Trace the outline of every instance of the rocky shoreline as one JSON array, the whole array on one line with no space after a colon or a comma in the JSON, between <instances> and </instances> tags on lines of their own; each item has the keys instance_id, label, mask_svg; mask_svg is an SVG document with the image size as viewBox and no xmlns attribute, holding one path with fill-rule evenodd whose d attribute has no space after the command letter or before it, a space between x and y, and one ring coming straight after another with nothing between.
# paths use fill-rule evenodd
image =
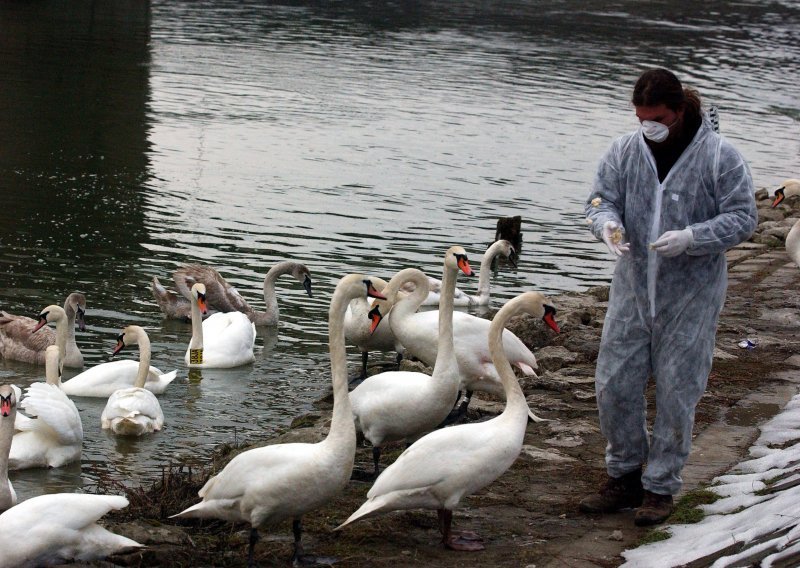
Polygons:
<instances>
[{"instance_id":1,"label":"rocky shoreline","mask_svg":"<svg viewBox=\"0 0 800 568\"><path fill-rule=\"evenodd\" d=\"M531 317L519 317L508 326L536 353L540 377L520 379L531 410L550 421L529 424L522 453L509 471L488 487L463 501L463 508L454 513L454 527L477 531L486 541L486 550L478 553L455 553L440 546L436 515L430 511L400 512L356 524L341 531L332 530L363 502L370 484L352 481L339 499L304 519L306 550L338 558L337 567L440 565L451 566L612 567L622 563L620 553L646 537L649 530L634 527L631 513L593 517L577 513L577 502L595 488L604 475L603 452L605 443L599 431L594 391L594 369L608 297L608 286L550 297L558 308L559 336ZM788 260L782 241L800 214L800 200L790 198L774 210L767 189L758 190L759 227L751 240L729 251L729 288L717 335L717 347L708 388L697 410L694 450L684 473L684 493L702 485L737 461L757 432L756 425L779 411L780 401L796 393L800 379L800 297L800 269ZM132 506L105 521L116 531L147 545L146 549L108 559L92 566L245 566L248 528L220 522L176 521L166 517L197 501L196 492L210 473L223 466L238 450L228 448L217 455L214 464L201 472L175 467L152 487L127 491ZM325 398L286 431L263 444L321 440L327 430L331 405ZM263 532L256 554L260 566L286 566L291 555L291 527L287 524ZM503 402L475 393L468 420L487 419L501 411ZM371 469L371 448L360 446L356 456L356 468ZM768 403L753 403L754 392L773 393ZM384 455L391 461L403 450L400 446ZM755 347L741 348L740 342L748 338Z\"/></svg>"}]
</instances>

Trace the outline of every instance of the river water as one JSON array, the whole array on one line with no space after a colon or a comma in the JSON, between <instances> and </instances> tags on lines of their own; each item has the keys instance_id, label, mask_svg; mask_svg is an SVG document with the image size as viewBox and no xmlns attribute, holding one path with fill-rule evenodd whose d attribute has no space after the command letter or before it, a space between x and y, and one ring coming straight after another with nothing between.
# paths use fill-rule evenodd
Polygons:
<instances>
[{"instance_id":1,"label":"river water","mask_svg":"<svg viewBox=\"0 0 800 568\"><path fill-rule=\"evenodd\" d=\"M88 367L108 360L120 328L132 323L144 326L153 342L153 364L179 376L160 399L168 423L162 432L136 440L117 439L101 431L98 419L106 400L76 398L85 430L83 462L61 469L14 472L11 477L21 498L103 482L150 483L177 457L203 463L217 443L255 441L284 427L329 388L326 311L334 284L346 272L366 272L386 277L408 265L439 276L443 251L452 243L465 246L476 269L500 217L521 215L524 243L518 270L503 269L493 277L493 307L527 289L554 294L609 282L613 258L586 231L582 210L597 160L613 138L638 126L628 98L636 76L647 66L667 66L721 109L721 130L748 158L757 187L772 187L800 172L800 101L797 97L799 5L791 1L685 2L584 1L304 2L271 3L238 1L74 2L2 2L0 6L0 309L32 316L76 289L88 296L87 330L77 336ZM305 262L313 273L313 299L289 278L279 281L280 326L259 329L254 364L235 369L189 373L182 360L191 333L188 324L163 320L148 288L153 275L169 284L172 270L188 261L212 264L256 307L262 307L261 284L268 268L285 257ZM0 360L0 380L24 386L43 378L43 368ZM360 359L354 348L349 355L353 373Z\"/></svg>"}]
</instances>

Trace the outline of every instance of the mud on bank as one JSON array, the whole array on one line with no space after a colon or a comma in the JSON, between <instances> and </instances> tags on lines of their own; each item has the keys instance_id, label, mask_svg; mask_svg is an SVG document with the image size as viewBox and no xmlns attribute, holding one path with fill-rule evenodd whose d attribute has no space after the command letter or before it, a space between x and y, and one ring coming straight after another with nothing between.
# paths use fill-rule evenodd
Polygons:
<instances>
[{"instance_id":1,"label":"mud on bank","mask_svg":"<svg viewBox=\"0 0 800 568\"><path fill-rule=\"evenodd\" d=\"M605 443L600 433L594 396L594 368L608 295L607 286L553 297L562 333L556 336L540 322L522 316L508 326L536 352L540 377L520 379L532 410L551 422L529 423L522 453L511 469L480 493L467 497L454 516L454 527L476 531L485 539L486 551L459 554L441 547L435 511L400 512L350 525L340 532L332 530L364 501L369 484L352 480L340 498L304 518L306 551L337 558L341 567L437 565L444 567L468 566L611 567L621 564L620 553L648 536L649 530L634 527L631 513L593 517L577 513L577 502L595 489L604 475L603 452ZM717 336L717 349L707 390L696 412L695 437L721 424L756 424L780 410L778 405L753 407L739 403L752 392L782 383L800 373L800 297L800 269L789 262L781 241L800 210L797 199L778 210L771 210L765 189L759 196L760 225L754 239L728 252L730 285ZM170 467L154 486L126 491L132 504L125 510L104 520L118 532L149 546L145 549L92 565L163 566L245 566L249 527L214 521L177 521L166 518L198 500L197 492L209 474L221 468L239 449L221 448L212 462ZM259 566L287 566L293 545L289 522L263 532L256 550ZM318 441L325 435L331 400L321 400L313 412L297 419L289 430L265 442ZM484 396L471 404L469 421L487 419L501 410L502 403ZM718 473L703 467L704 456L694 451L686 468L701 472L685 480L689 490ZM369 470L372 466L371 449L361 445L356 454L356 469ZM754 349L741 349L738 343L747 337L757 343ZM742 454L750 443L744 439L735 442ZM98 488L104 492L119 492L124 488L111 486ZM387 462L394 459L403 448L385 454Z\"/></svg>"}]
</instances>

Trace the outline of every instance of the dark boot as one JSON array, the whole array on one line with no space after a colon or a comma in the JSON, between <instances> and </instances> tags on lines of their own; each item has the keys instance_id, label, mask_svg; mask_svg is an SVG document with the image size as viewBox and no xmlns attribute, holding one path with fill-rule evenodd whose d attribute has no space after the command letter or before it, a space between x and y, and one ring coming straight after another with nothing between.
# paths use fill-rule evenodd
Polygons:
<instances>
[{"instance_id":1,"label":"dark boot","mask_svg":"<svg viewBox=\"0 0 800 568\"><path fill-rule=\"evenodd\" d=\"M618 478L609 477L597 493L590 495L582 500L579 505L579 511L586 513L611 513L628 508L636 508L642 504L644 490L641 481L642 469L637 469Z\"/></svg>"},{"instance_id":2,"label":"dark boot","mask_svg":"<svg viewBox=\"0 0 800 568\"><path fill-rule=\"evenodd\" d=\"M661 523L667 519L673 511L673 499L671 495L663 495L645 491L643 502L636 512L634 522L636 526L649 526Z\"/></svg>"}]
</instances>

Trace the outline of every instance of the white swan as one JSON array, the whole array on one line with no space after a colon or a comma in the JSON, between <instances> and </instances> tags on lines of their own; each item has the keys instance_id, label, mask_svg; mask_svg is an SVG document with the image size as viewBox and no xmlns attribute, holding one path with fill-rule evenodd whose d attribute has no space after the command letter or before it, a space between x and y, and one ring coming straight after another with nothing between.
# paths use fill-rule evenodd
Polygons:
<instances>
[{"instance_id":1,"label":"white swan","mask_svg":"<svg viewBox=\"0 0 800 568\"><path fill-rule=\"evenodd\" d=\"M128 538L111 532L95 523L109 511L125 508L129 502L124 496L69 493L58 493L38 496L24 501L0 515L0 568L31 568L65 563L71 561L88 561L106 557L142 545Z\"/></svg>"},{"instance_id":2,"label":"white swan","mask_svg":"<svg viewBox=\"0 0 800 568\"><path fill-rule=\"evenodd\" d=\"M16 493L8 477L8 459L13 437L17 410L17 396L14 388L10 385L0 385L0 511L4 511L16 505L17 501Z\"/></svg>"},{"instance_id":3,"label":"white swan","mask_svg":"<svg viewBox=\"0 0 800 568\"><path fill-rule=\"evenodd\" d=\"M80 460L83 440L83 430L80 414L75 405L59 387L59 347L51 344L46 351L46 382L36 382L30 385L26 391L27 395L18 405L35 419L25 419L21 413L17 415L16 425L17 433L14 434L8 460L9 470L16 470L39 467L57 467Z\"/></svg>"},{"instance_id":4,"label":"white swan","mask_svg":"<svg viewBox=\"0 0 800 568\"><path fill-rule=\"evenodd\" d=\"M56 334L52 329L37 327L37 320L28 317L9 314L4 311L0 311L0 358L44 365L46 348L56 342ZM83 294L75 292L70 294L66 299L63 307L67 318L67 324L62 353L65 353L62 365L71 368L81 368L84 364L83 356L75 341L75 327L76 323L82 332L85 328L84 318L86 307L86 301Z\"/></svg>"},{"instance_id":5,"label":"white swan","mask_svg":"<svg viewBox=\"0 0 800 568\"><path fill-rule=\"evenodd\" d=\"M59 383L60 388L67 394L71 396L100 397L108 397L118 389L132 386L142 367L147 370L147 379L145 387L155 394L162 394L168 385L176 378L177 370L165 374L155 367L149 365L151 356L149 349L140 351L140 361L127 360L113 361L96 365L68 380ZM66 316L64 310L58 306L52 305L45 308L39 316L38 326L43 326L47 323L56 323L57 345L62 346L62 339L66 334Z\"/></svg>"},{"instance_id":6,"label":"white swan","mask_svg":"<svg viewBox=\"0 0 800 568\"><path fill-rule=\"evenodd\" d=\"M488 340L492 359L499 372L505 392L506 406L500 415L488 421L454 426L433 431L420 439L401 454L399 458L380 475L368 493L368 500L343 523L337 530L357 520L391 511L421 508L437 510L444 544L449 548L460 550L481 550L483 546L477 535L469 536L451 530L452 511L464 497L481 489L503 474L515 461L521 449L527 425L528 410L525 398L507 358L501 338L508 319L521 311L539 317L552 317L554 309L545 305L546 298L538 292L527 292L507 302L497 314L492 322Z\"/></svg>"},{"instance_id":7,"label":"white swan","mask_svg":"<svg viewBox=\"0 0 800 568\"><path fill-rule=\"evenodd\" d=\"M218 312L203 320L201 315L207 311L205 284L197 283L191 287L192 336L185 357L185 363L191 368L229 368L250 363L255 360L254 349L256 333L255 325L242 313L237 311L224 313Z\"/></svg>"},{"instance_id":8,"label":"white swan","mask_svg":"<svg viewBox=\"0 0 800 568\"><path fill-rule=\"evenodd\" d=\"M253 309L234 287L227 283L217 270L209 266L194 264L181 267L173 272L173 279L179 294L169 291L154 276L152 286L152 292L161 310L168 318L188 320L191 313L190 288L196 283L203 283L206 288L206 297L209 313L238 311L246 314L251 321L258 325L277 325L279 318L279 310L275 289L275 282L281 275L290 275L302 284L308 295L312 297L312 283L309 269L302 263L287 260L275 264L266 274L263 285L263 296L266 307L265 312Z\"/></svg>"},{"instance_id":9,"label":"white swan","mask_svg":"<svg viewBox=\"0 0 800 568\"><path fill-rule=\"evenodd\" d=\"M345 337L347 342L359 348L362 361L360 379L366 379L369 351L396 352L398 364L402 358L403 348L397 341L388 322L392 314L389 305L382 310L374 309L384 300L374 300L370 301L366 298L357 298L351 301L346 312L344 323ZM376 277L371 277L372 282L379 291L383 291L388 282Z\"/></svg>"},{"instance_id":10,"label":"white swan","mask_svg":"<svg viewBox=\"0 0 800 568\"><path fill-rule=\"evenodd\" d=\"M251 449L234 457L219 474L210 478L200 491L201 502L179 513L173 517L217 518L233 522L249 522L251 526L248 566L253 564L255 544L258 538L258 528L292 519L295 538L294 560L299 562L303 555L301 541L301 516L323 505L338 494L347 484L352 471L356 442L356 436L348 394L347 365L343 327L344 314L349 300L360 295L381 296L365 276L350 274L341 279L332 298L329 313L329 347L334 401L330 428L326 439L316 444L300 443L280 444Z\"/></svg>"},{"instance_id":11,"label":"white swan","mask_svg":"<svg viewBox=\"0 0 800 568\"><path fill-rule=\"evenodd\" d=\"M138 436L160 430L164 423L164 416L159 403L154 394L145 388L147 377L147 370L145 366L140 366L139 371L133 386L116 390L110 397L101 415L101 429L110 429L114 434L128 436ZM118 337L117 345L114 351L115 355L126 346L138 344L140 352L150 352L150 341L144 329L134 324L126 327Z\"/></svg>"},{"instance_id":12,"label":"white swan","mask_svg":"<svg viewBox=\"0 0 800 568\"><path fill-rule=\"evenodd\" d=\"M490 300L491 266L495 257L501 255L508 259L512 266L516 268L516 252L512 244L506 240L498 240L490 245L485 252L481 262L477 290L477 294L471 295L458 288L454 290L454 306L487 306ZM429 277L429 293L422 303L423 306L438 305L440 300L443 284L440 280ZM407 283L402 289L407 292L413 292L413 284Z\"/></svg>"},{"instance_id":13,"label":"white swan","mask_svg":"<svg viewBox=\"0 0 800 568\"><path fill-rule=\"evenodd\" d=\"M800 266L800 219L792 227L785 240L785 247L788 254L792 260L796 265ZM800 195L800 179L786 179L774 193L775 199L772 206L774 208L786 198L791 196Z\"/></svg>"},{"instance_id":14,"label":"white swan","mask_svg":"<svg viewBox=\"0 0 800 568\"><path fill-rule=\"evenodd\" d=\"M385 442L407 440L409 444L420 435L437 427L448 415L456 399L461 380L453 346L453 295L458 271L462 270L468 276L473 275L464 248L454 245L446 251L444 262L443 283L438 325L438 350L431 377L421 372L400 371L384 372L368 377L350 393L356 427L373 446L374 474L378 475L381 447ZM409 268L397 273L384 290L385 294L391 295L406 282L413 282L415 286L411 298L398 302L392 310L399 311L422 300L427 294L427 276L417 269Z\"/></svg>"},{"instance_id":15,"label":"white swan","mask_svg":"<svg viewBox=\"0 0 800 568\"><path fill-rule=\"evenodd\" d=\"M472 391L488 392L497 396L503 396L504 390L498 373L491 359L488 342L490 321L457 310L453 315L453 338L463 389L468 392L468 401ZM407 353L416 357L429 366L434 365L437 353L438 321L438 310L418 312L419 298L409 297L398 301L394 290L386 289L385 293L391 304L395 302L389 322L396 338L404 347ZM501 336L507 358L526 375L535 375L536 359L534 355L515 334L507 330ZM550 318L544 321L557 332L559 326ZM529 416L534 422L543 420L530 411ZM462 404L461 412L466 412L466 406Z\"/></svg>"}]
</instances>

